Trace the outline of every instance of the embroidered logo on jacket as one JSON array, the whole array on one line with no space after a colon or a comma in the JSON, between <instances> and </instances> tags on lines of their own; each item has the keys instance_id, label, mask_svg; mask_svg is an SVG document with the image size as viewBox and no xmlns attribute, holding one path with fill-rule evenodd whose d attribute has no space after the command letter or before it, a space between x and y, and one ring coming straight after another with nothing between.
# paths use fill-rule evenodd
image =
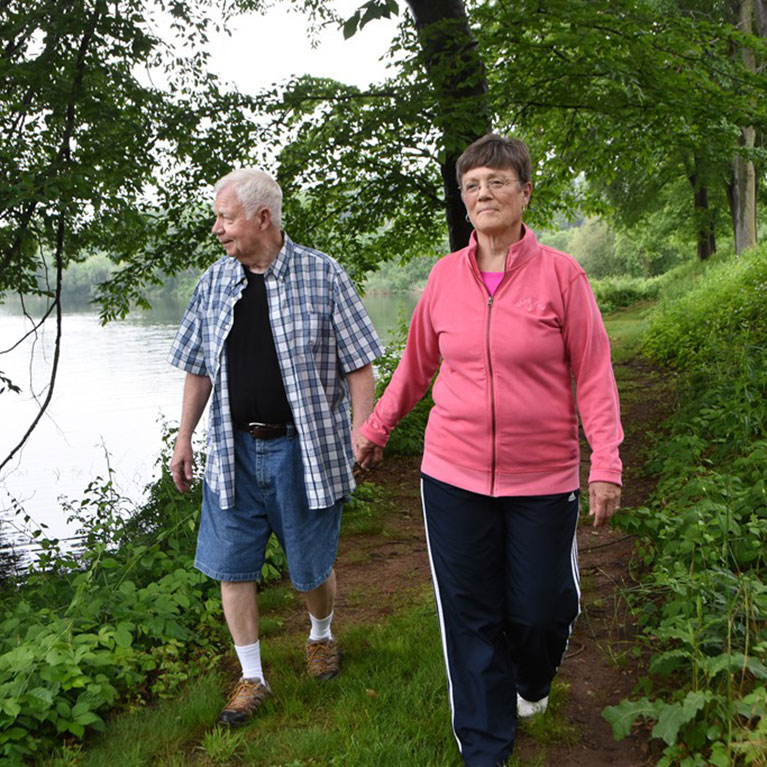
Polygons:
<instances>
[{"instance_id":1,"label":"embroidered logo on jacket","mask_svg":"<svg viewBox=\"0 0 767 767\"><path fill-rule=\"evenodd\" d=\"M529 312L534 310L543 311L546 309L546 305L542 303L535 297L529 296L516 301L515 306L525 308Z\"/></svg>"}]
</instances>

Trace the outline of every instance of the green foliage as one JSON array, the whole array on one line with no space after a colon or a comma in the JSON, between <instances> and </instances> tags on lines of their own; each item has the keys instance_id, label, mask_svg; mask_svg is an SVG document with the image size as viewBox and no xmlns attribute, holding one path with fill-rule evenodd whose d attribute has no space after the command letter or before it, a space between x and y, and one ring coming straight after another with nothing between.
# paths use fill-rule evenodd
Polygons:
<instances>
[{"instance_id":1,"label":"green foliage","mask_svg":"<svg viewBox=\"0 0 767 767\"><path fill-rule=\"evenodd\" d=\"M767 249L760 247L742 255L738 260L722 261L711 266L705 279L686 295L663 305L652 325L644 346L647 354L658 361L680 367L702 365L701 355L710 355L714 346L714 359L735 345L760 344L767 340L764 329L767 325Z\"/></svg>"},{"instance_id":2,"label":"green foliage","mask_svg":"<svg viewBox=\"0 0 767 767\"><path fill-rule=\"evenodd\" d=\"M733 51L749 49L760 62L765 56L764 40L741 34L728 7L724 3L692 13L685 3L658 3L653 0L621 0L617 2L553 0L544 4L528 0L511 4L475 3L473 17L488 68L489 94L499 129L523 133L530 143L541 172L535 199L550 197L599 213L614 210L630 225L664 205L664 190L687 185L684 224L692 235L704 222L693 220L693 178L697 186L713 187L707 226L716 223L717 209L725 206L724 189L733 155L739 151L739 126L765 120L764 104L758 105L762 76L750 70ZM749 156L764 162L761 149Z\"/></svg>"},{"instance_id":3,"label":"green foliage","mask_svg":"<svg viewBox=\"0 0 767 767\"><path fill-rule=\"evenodd\" d=\"M77 550L67 550L40 530L33 533L41 550L34 569L0 594L0 762L11 765L44 754L63 738L82 738L90 731L104 729L104 715L117 706L174 697L194 676L214 668L231 644L223 622L218 583L193 568L201 496L200 465L192 488L184 495L178 494L167 471L172 431L167 431L165 452L158 462L163 474L150 488L146 503L134 512L116 492L110 480L94 479L79 502L67 502L64 509L79 526ZM379 488L365 482L356 490L344 516L344 533L381 532ZM279 580L287 570L287 560L274 535L268 543L261 583L268 584ZM228 752L238 749L239 741L212 735L202 744L211 760L223 763ZM262 590L261 605L269 610L294 603L293 593L277 587ZM281 621L263 619L264 636L280 626Z\"/></svg>"},{"instance_id":4,"label":"green foliage","mask_svg":"<svg viewBox=\"0 0 767 767\"><path fill-rule=\"evenodd\" d=\"M565 229L545 230L536 233L537 237L540 242L563 252L570 253L570 239L575 230L574 228Z\"/></svg>"},{"instance_id":5,"label":"green foliage","mask_svg":"<svg viewBox=\"0 0 767 767\"><path fill-rule=\"evenodd\" d=\"M343 29L344 37L348 39L370 22L376 19L383 18L390 18L398 13L398 5L396 0L369 0L365 3L348 19L344 22Z\"/></svg>"},{"instance_id":6,"label":"green foliage","mask_svg":"<svg viewBox=\"0 0 767 767\"><path fill-rule=\"evenodd\" d=\"M616 258L623 266L623 273L635 276L657 276L690 259L690 254L696 247L696 223L691 203L692 191L686 179L681 179L674 183L669 183L650 192L650 199L642 205L636 200L627 199L624 204L611 219L616 229ZM721 211L727 205L723 198L718 208L720 218L724 215ZM729 242L719 230L718 243Z\"/></svg>"},{"instance_id":7,"label":"green foliage","mask_svg":"<svg viewBox=\"0 0 767 767\"><path fill-rule=\"evenodd\" d=\"M590 280L596 299L602 312L606 313L644 301L655 300L658 295L660 286L658 278L637 278L623 276L625 277L609 277L599 280Z\"/></svg>"},{"instance_id":8,"label":"green foliage","mask_svg":"<svg viewBox=\"0 0 767 767\"><path fill-rule=\"evenodd\" d=\"M98 252L90 255L81 261L73 261L64 269L61 293L61 299L68 308L85 306L95 303L106 288L106 285L119 268L106 253ZM190 268L171 275L158 275L157 284L144 288L144 296L149 304L158 303L164 305L172 303L182 307L187 304L199 276L199 270ZM42 291L46 289L46 275L38 275L38 283ZM41 301L37 308L33 299L27 302L32 309L44 308Z\"/></svg>"},{"instance_id":9,"label":"green foliage","mask_svg":"<svg viewBox=\"0 0 767 767\"><path fill-rule=\"evenodd\" d=\"M361 482L356 488L351 499L344 507L341 530L343 535L367 534L380 535L384 530L383 514L386 502L380 487L369 482Z\"/></svg>"},{"instance_id":10,"label":"green foliage","mask_svg":"<svg viewBox=\"0 0 767 767\"><path fill-rule=\"evenodd\" d=\"M618 523L641 540L638 550L648 574L631 598L651 658L644 699L627 701L604 711L618 738L627 735L637 718L653 722L652 736L665 744L660 765L735 764L764 764L764 741L758 741L767 726L763 702L767 683L767 389L767 327L763 297L767 280L767 259L763 248L738 259L708 266L688 293L661 301L644 341L644 347L656 360L679 367L679 405L656 448L654 467L659 475L658 487L648 506L633 510Z\"/></svg>"},{"instance_id":11,"label":"green foliage","mask_svg":"<svg viewBox=\"0 0 767 767\"><path fill-rule=\"evenodd\" d=\"M449 705L433 597L430 592L407 596L401 609L372 623L343 626L340 638L345 654L342 682L319 686L305 675L300 661L305 635L294 630L269 639L269 679L277 697L262 708L254 725L240 731L244 737L210 727L225 699L227 680L216 674L197 676L176 700L158 701L157 706L130 711L110 721L108 731L94 738L67 767L134 767L141 764L162 767L209 767L214 764L284 767L457 767L462 761L449 728ZM578 731L563 715L569 686L556 679L547 713L524 726L525 736L543 753L550 744L578 742ZM61 762L45 762L39 767L66 767ZM509 765L519 767L516 757Z\"/></svg>"},{"instance_id":12,"label":"green foliage","mask_svg":"<svg viewBox=\"0 0 767 767\"><path fill-rule=\"evenodd\" d=\"M430 386L426 394L415 406L412 411L403 418L391 434L385 451L391 454L410 455L417 455L423 453L424 434L430 411L433 405ZM378 376L376 383L376 396L380 397L388 385L397 366L406 343L408 328L408 322L403 318L396 333L392 332L390 342L384 353L376 362L376 368Z\"/></svg>"},{"instance_id":13,"label":"green foliage","mask_svg":"<svg viewBox=\"0 0 767 767\"><path fill-rule=\"evenodd\" d=\"M425 284L431 269L440 256L421 255L413 258L405 263L394 261L382 263L377 270L368 277L365 283L365 294L380 293L386 294L393 293L406 293L421 290ZM447 244L440 252L447 253Z\"/></svg>"},{"instance_id":14,"label":"green foliage","mask_svg":"<svg viewBox=\"0 0 767 767\"><path fill-rule=\"evenodd\" d=\"M606 223L599 219L589 218L580 227L572 231L569 238L569 246L571 254L579 261L590 277L599 279L612 274L622 273L622 266L616 263L615 250L615 235Z\"/></svg>"},{"instance_id":15,"label":"green foliage","mask_svg":"<svg viewBox=\"0 0 767 767\"><path fill-rule=\"evenodd\" d=\"M390 53L394 75L367 91L307 75L253 97L225 91L207 69L206 34L238 11L257 12L265 5L257 0L228 3L222 14L207 0L189 0L159 9L171 32L159 35L141 0L93 1L62 10L48 0L12 1L2 25L8 43L0 105L8 129L0 156L5 185L0 232L0 291L37 292L36 274L47 269L52 277L42 290L54 291L54 271L106 247L119 268L99 291L106 319L124 315L132 305L146 306L148 289L187 265L202 269L216 253L208 234L209 183L234 164L273 163L265 147L279 151L279 178L286 192L286 218L295 237L338 256L359 281L381 261L431 251L444 237L445 200L440 166L478 123L479 103L491 105L493 128L518 133L530 142L536 163L536 195L530 222L545 225L561 210L668 211L668 198L691 200L691 191L678 191L698 165L707 167L706 182L721 189L743 125L765 125L762 70L751 71L733 51L749 47L759 65L765 58L765 43L738 30L723 3L705 14L654 0L520 2L513 4L470 2L465 5L490 87L486 95L473 66L467 83L451 71L436 74L430 44L450 39L449 24L428 38L417 33L410 14L405 14ZM324 2L299 0L292 4L309 13L315 25L335 21L349 34L376 18L397 13L395 1L366 1L344 24ZM629 243L636 276L656 275L670 264L665 246ZM160 71L168 87L149 86L137 72ZM679 210L665 217L679 229ZM758 147L749 154L759 161L764 151ZM725 205L721 190L711 204Z\"/></svg>"},{"instance_id":16,"label":"green foliage","mask_svg":"<svg viewBox=\"0 0 767 767\"><path fill-rule=\"evenodd\" d=\"M7 46L1 63L0 112L5 129L0 155L0 167L4 181L0 202L0 300L9 292L54 293L57 272L95 252L108 250L110 258L123 266L112 277L114 289L105 288L100 295L113 301L107 316L121 315L130 304L145 302L143 288L162 271L172 273L193 264L203 266L211 250L196 247L208 239L206 184L229 169L232 159L252 144L250 119L256 102L236 93L222 93L216 78L206 70L208 30L226 22L237 4L214 13L209 0L160 4L149 12L143 0L94 1L61 5L48 0L12 1L4 5L1 27ZM146 72L156 73L163 87L156 87ZM48 274L47 284L38 287L37 274Z\"/></svg>"},{"instance_id":17,"label":"green foliage","mask_svg":"<svg viewBox=\"0 0 767 767\"><path fill-rule=\"evenodd\" d=\"M94 253L82 262L72 262L65 271L64 287L62 291L62 298L67 305L82 305L93 301L97 293L97 284L107 281L116 268L114 262L106 255L102 253Z\"/></svg>"},{"instance_id":18,"label":"green foliage","mask_svg":"<svg viewBox=\"0 0 767 767\"><path fill-rule=\"evenodd\" d=\"M4 763L12 764L47 749L56 739L65 736L80 738L90 729L103 729L105 712L121 701L173 695L193 670L212 668L219 658L225 643L218 584L194 569L193 560L201 494L199 481L185 497L177 493L165 468L161 479L151 487L149 500L136 516L127 519L128 505L115 491L110 479L92 481L80 502L65 504L65 509L80 526L77 551L64 550L57 540L45 538L42 530L34 533L41 550L35 569L2 595L0 607L0 753ZM263 576L266 582L280 577L285 567L285 556L274 539L269 544ZM167 466L167 454L160 463Z\"/></svg>"}]
</instances>

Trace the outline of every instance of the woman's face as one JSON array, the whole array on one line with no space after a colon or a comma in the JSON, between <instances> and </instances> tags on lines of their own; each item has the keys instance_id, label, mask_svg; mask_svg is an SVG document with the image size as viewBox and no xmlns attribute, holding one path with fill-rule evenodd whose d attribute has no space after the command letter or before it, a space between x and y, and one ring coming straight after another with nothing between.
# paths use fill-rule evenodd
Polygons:
<instances>
[{"instance_id":1,"label":"woman's face","mask_svg":"<svg viewBox=\"0 0 767 767\"><path fill-rule=\"evenodd\" d=\"M461 185L461 194L471 222L475 229L480 233L500 235L507 233L517 234L521 227L522 214L529 201L532 190L532 183L520 184L514 169L479 167L468 171L463 175Z\"/></svg>"}]
</instances>

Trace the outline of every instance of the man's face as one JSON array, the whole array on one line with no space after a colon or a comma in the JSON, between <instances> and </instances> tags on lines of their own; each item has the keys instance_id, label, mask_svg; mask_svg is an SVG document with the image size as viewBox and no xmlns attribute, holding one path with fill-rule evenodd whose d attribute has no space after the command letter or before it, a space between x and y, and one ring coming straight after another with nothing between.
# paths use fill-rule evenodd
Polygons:
<instances>
[{"instance_id":1,"label":"man's face","mask_svg":"<svg viewBox=\"0 0 767 767\"><path fill-rule=\"evenodd\" d=\"M259 254L263 240L264 226L261 211L257 211L255 216L249 219L232 186L228 186L219 191L215 201L214 210L216 218L211 232L216 236L228 255L237 259L244 264Z\"/></svg>"}]
</instances>

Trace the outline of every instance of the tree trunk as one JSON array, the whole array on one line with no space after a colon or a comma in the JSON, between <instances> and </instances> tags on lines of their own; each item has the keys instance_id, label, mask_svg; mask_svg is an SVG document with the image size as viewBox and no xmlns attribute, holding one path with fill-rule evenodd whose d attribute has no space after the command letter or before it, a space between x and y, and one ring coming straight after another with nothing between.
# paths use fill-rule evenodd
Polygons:
<instances>
[{"instance_id":1,"label":"tree trunk","mask_svg":"<svg viewBox=\"0 0 767 767\"><path fill-rule=\"evenodd\" d=\"M688 178L693 189L694 209L694 217L697 241L697 253L700 260L706 260L716 252L715 231L715 225L713 213L709 206L708 197L708 188L704 179L702 163L699 157L692 157L692 168L688 169Z\"/></svg>"},{"instance_id":2,"label":"tree trunk","mask_svg":"<svg viewBox=\"0 0 767 767\"><path fill-rule=\"evenodd\" d=\"M733 159L731 176L728 186L728 197L732 217L736 254L740 254L743 250L755 246L757 241L756 204L756 172L752 161L737 154ZM754 127L742 128L741 146L753 149L755 140L755 131Z\"/></svg>"},{"instance_id":3,"label":"tree trunk","mask_svg":"<svg viewBox=\"0 0 767 767\"><path fill-rule=\"evenodd\" d=\"M737 154L733 157L730 179L727 192L732 218L736 255L757 244L756 207L757 198L756 189L757 179L753 161L743 154ZM765 8L763 0L737 0L737 26L744 33L753 34L755 20L758 34L765 33ZM740 147L746 150L753 150L755 143L756 132L753 126L741 127ZM746 48L741 51L745 63L753 72L757 71L753 52Z\"/></svg>"},{"instance_id":4,"label":"tree trunk","mask_svg":"<svg viewBox=\"0 0 767 767\"><path fill-rule=\"evenodd\" d=\"M455 168L457 159L468 144L490 131L490 123L485 72L462 0L407 0L415 21L425 62L426 70L435 92L437 104L436 126L441 132L443 145L440 164L444 191L446 215L451 250L459 249L468 243L471 226L466 220L466 213L457 184Z\"/></svg>"}]
</instances>

